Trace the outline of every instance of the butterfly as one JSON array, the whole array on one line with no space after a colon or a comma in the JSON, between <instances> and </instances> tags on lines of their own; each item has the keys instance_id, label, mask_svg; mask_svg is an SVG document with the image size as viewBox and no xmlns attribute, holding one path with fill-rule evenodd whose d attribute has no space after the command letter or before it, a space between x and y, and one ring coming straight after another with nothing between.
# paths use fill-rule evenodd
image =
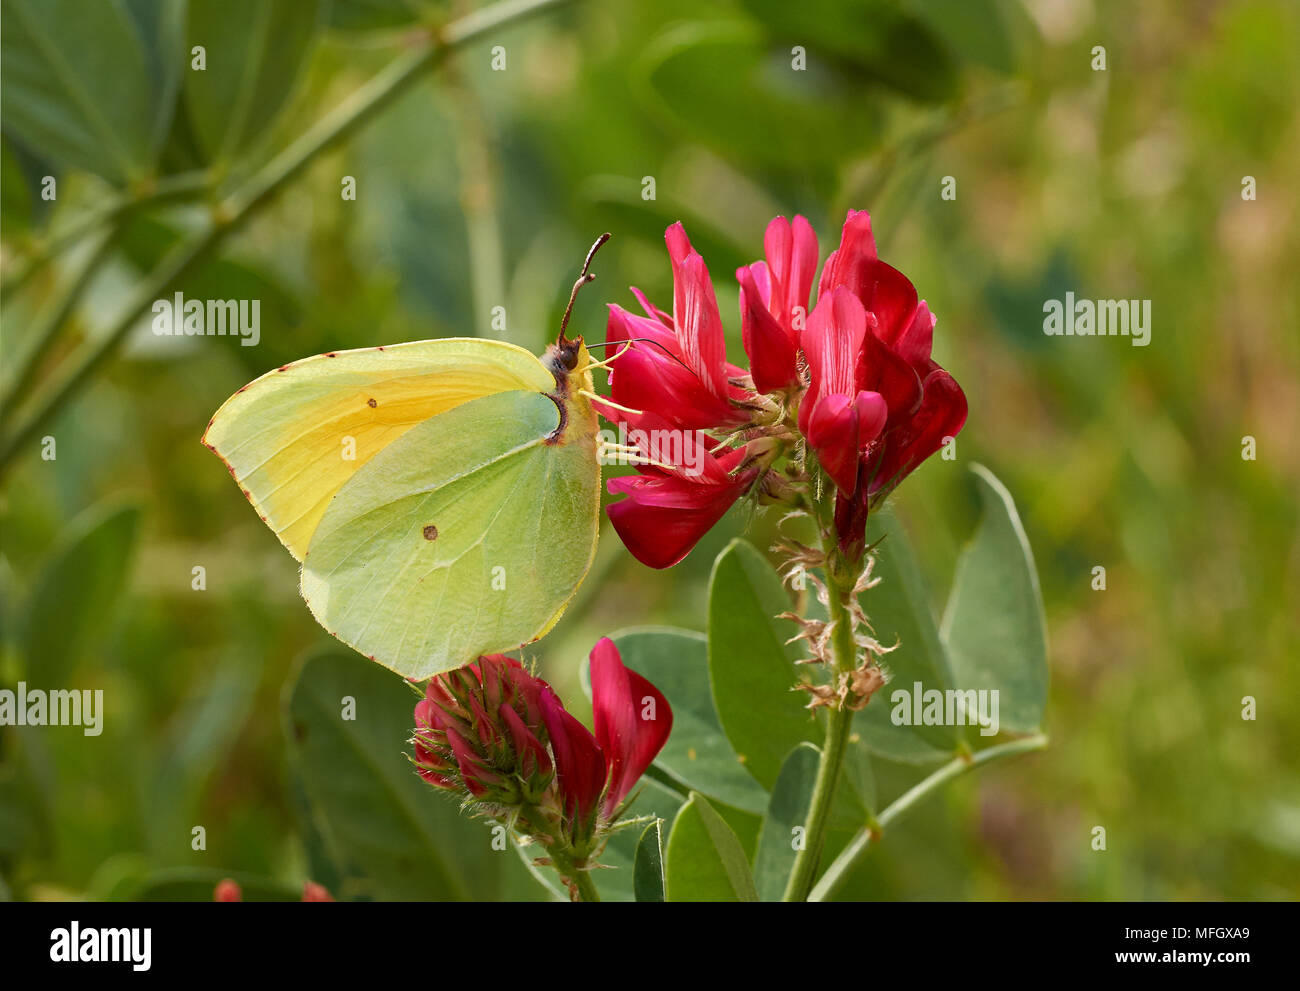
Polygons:
<instances>
[{"instance_id":1,"label":"butterfly","mask_svg":"<svg viewBox=\"0 0 1300 991\"><path fill-rule=\"evenodd\" d=\"M238 390L212 417L202 442L222 459L249 501L301 566L300 592L323 628L371 659L414 681L464 664L479 655L515 648L542 637L558 620L590 568L597 542L601 468L592 370L606 365L593 362L581 337L565 337L577 290L595 277L588 269L607 233L592 246L570 297L557 339L540 357L509 343L477 338L438 339L320 354L279 367Z\"/></svg>"}]
</instances>

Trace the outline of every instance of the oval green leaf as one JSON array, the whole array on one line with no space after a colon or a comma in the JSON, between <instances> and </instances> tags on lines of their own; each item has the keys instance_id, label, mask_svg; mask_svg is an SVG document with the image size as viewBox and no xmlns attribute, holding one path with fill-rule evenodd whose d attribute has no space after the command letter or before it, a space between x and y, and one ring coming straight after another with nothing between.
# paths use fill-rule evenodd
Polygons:
<instances>
[{"instance_id":1,"label":"oval green leaf","mask_svg":"<svg viewBox=\"0 0 1300 991\"><path fill-rule=\"evenodd\" d=\"M634 889L637 902L665 902L665 887L661 820L657 820L645 828L638 845L634 865Z\"/></svg>"},{"instance_id":2,"label":"oval green leaf","mask_svg":"<svg viewBox=\"0 0 1300 991\"><path fill-rule=\"evenodd\" d=\"M742 902L759 900L743 846L735 834L702 795L693 792L678 813L669 836L665 857L665 892L668 901Z\"/></svg>"},{"instance_id":3,"label":"oval green leaf","mask_svg":"<svg viewBox=\"0 0 1300 991\"><path fill-rule=\"evenodd\" d=\"M288 100L319 23L321 6L318 0L190 0L187 48L204 47L205 68L201 71L190 68L185 83L185 95L190 121L209 160L231 159L265 135Z\"/></svg>"},{"instance_id":4,"label":"oval green leaf","mask_svg":"<svg viewBox=\"0 0 1300 991\"><path fill-rule=\"evenodd\" d=\"M118 185L142 177L150 166L156 116L147 61L136 29L122 4L109 2L86 3L81 0L0 0L3 33L0 37L0 86L4 94L4 128L36 152L55 162L91 171Z\"/></svg>"},{"instance_id":5,"label":"oval green leaf","mask_svg":"<svg viewBox=\"0 0 1300 991\"><path fill-rule=\"evenodd\" d=\"M797 743L821 738L820 724L804 706L807 697L792 690L801 679L795 663L799 656L796 646L784 643L798 631L793 622L775 618L792 607L777 572L751 544L735 539L716 560L710 580L708 650L712 694L721 725L747 770L769 791L775 782L785 757Z\"/></svg>"},{"instance_id":6,"label":"oval green leaf","mask_svg":"<svg viewBox=\"0 0 1300 991\"><path fill-rule=\"evenodd\" d=\"M91 508L74 520L36 578L28 601L18 620L17 639L26 664L25 673L33 688L62 688L77 664L93 646L101 648L108 631L117 618L117 609L129 572L141 515L139 505L116 502Z\"/></svg>"},{"instance_id":7,"label":"oval green leaf","mask_svg":"<svg viewBox=\"0 0 1300 991\"><path fill-rule=\"evenodd\" d=\"M972 540L960 557L943 624L943 634L958 686L964 691L996 690L998 694L998 720L1001 729L1024 733L1039 729L1045 708L1049 681L1045 620L1039 583L1029 542L1008 489L986 468L977 464L972 467L983 506L983 518Z\"/></svg>"}]
</instances>

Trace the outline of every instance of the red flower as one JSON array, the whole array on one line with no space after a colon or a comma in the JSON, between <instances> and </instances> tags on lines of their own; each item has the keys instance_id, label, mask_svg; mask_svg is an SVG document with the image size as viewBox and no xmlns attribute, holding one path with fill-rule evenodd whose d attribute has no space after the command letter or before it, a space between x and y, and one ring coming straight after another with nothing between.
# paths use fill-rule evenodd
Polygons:
<instances>
[{"instance_id":1,"label":"red flower","mask_svg":"<svg viewBox=\"0 0 1300 991\"><path fill-rule=\"evenodd\" d=\"M214 889L213 902L242 902L242 889L234 880L226 878L218 882Z\"/></svg>"},{"instance_id":2,"label":"red flower","mask_svg":"<svg viewBox=\"0 0 1300 991\"><path fill-rule=\"evenodd\" d=\"M618 344L642 338L619 357L611 383L614 402L629 408L608 414L616 421L711 431L714 439L701 440L703 468L687 475L675 461L647 452L637 476L610 481L609 491L629 496L606 510L621 537L639 561L662 569L678 562L760 476L763 496L779 502L803 479L767 473L781 453L792 448L795 424L836 487L841 546L847 551L861 543L868 510L964 425L967 400L953 378L930 357L935 319L907 277L879 259L867 212L849 211L838 248L828 256L819 278L817 306L804 318L817 261L817 239L804 217L773 219L764 236L765 259L738 270L742 332L756 393L737 385L745 373L726 364L716 301L702 258L692 250L679 223L665 234L674 268L675 300L671 318L636 293L647 314L643 318L611 306L608 337ZM797 407L796 424L787 416Z\"/></svg>"},{"instance_id":3,"label":"red flower","mask_svg":"<svg viewBox=\"0 0 1300 991\"><path fill-rule=\"evenodd\" d=\"M860 459L885 426L890 410L887 399L879 392L861 387L866 384L865 365L860 361L876 320L864 311L862 305L846 288L838 287L820 298L801 337L811 381L799 408L798 427L818 455L820 462L842 493L851 495L856 487Z\"/></svg>"},{"instance_id":4,"label":"red flower","mask_svg":"<svg viewBox=\"0 0 1300 991\"><path fill-rule=\"evenodd\" d=\"M650 304L639 290L632 289L648 315L641 317L611 303L606 339L621 355L610 375L611 399L620 406L641 412L655 412L675 427L688 430L735 426L747 421L751 413L742 405L751 394L729 380L744 375L744 371L726 363L723 328L711 279L701 256L694 251L680 222L668 228L665 235L674 274L674 304L672 317ZM601 410L615 423L627 415L609 406Z\"/></svg>"},{"instance_id":5,"label":"red flower","mask_svg":"<svg viewBox=\"0 0 1300 991\"><path fill-rule=\"evenodd\" d=\"M568 712L547 682L528 674L517 661L502 655L485 655L473 663L430 679L425 698L416 704L416 767L427 782L495 806L536 806L561 825L561 835L570 847L589 849L603 822L615 816L626 795L666 742L672 723L672 711L661 693L643 677L624 668L614 643L602 638L591 654L596 737Z\"/></svg>"},{"instance_id":6,"label":"red flower","mask_svg":"<svg viewBox=\"0 0 1300 991\"><path fill-rule=\"evenodd\" d=\"M815 234L805 218L797 215L792 223L779 215L769 224L764 237L765 261L756 262L735 272L740 285L740 303L743 343L750 360L753 380L759 393L783 390L798 384L797 356L800 332L808 313L809 298L818 259L818 246Z\"/></svg>"},{"instance_id":7,"label":"red flower","mask_svg":"<svg viewBox=\"0 0 1300 991\"><path fill-rule=\"evenodd\" d=\"M693 432L679 435L680 464L673 464L660 460L666 456L664 450L653 445L641 448L643 456L659 463L639 467L637 475L614 478L607 483L608 492L629 497L606 507L606 512L624 544L640 562L654 568L666 568L680 562L752 484L758 468L745 468L747 448L724 449ZM649 414L630 420L643 436L654 436L649 431L670 429L664 420ZM687 466L699 466L696 472Z\"/></svg>"},{"instance_id":8,"label":"red flower","mask_svg":"<svg viewBox=\"0 0 1300 991\"><path fill-rule=\"evenodd\" d=\"M855 388L876 391L884 400L888 413L882 430L866 446L852 478L840 452L831 452L829 464L814 435L807 435L839 488L835 517L842 547L853 552L860 550L868 511L965 424L967 406L964 394L951 376L930 358L935 318L908 278L878 258L868 213L850 210L845 223L839 248L828 256L819 282L819 298L848 292L862 305L867 317L867 332L863 337L854 378ZM818 335L806 333L802 343L811 368ZM800 430L816 429L801 406ZM814 395L816 371L808 399Z\"/></svg>"},{"instance_id":9,"label":"red flower","mask_svg":"<svg viewBox=\"0 0 1300 991\"><path fill-rule=\"evenodd\" d=\"M540 701L544 691L550 691L544 682L527 673L518 661L500 654L481 656L476 662L430 679L425 696L415 707L416 732L414 740L417 771L427 782L441 788L466 791L472 798L507 805L542 794L552 777L552 766L540 738L545 738Z\"/></svg>"}]
</instances>

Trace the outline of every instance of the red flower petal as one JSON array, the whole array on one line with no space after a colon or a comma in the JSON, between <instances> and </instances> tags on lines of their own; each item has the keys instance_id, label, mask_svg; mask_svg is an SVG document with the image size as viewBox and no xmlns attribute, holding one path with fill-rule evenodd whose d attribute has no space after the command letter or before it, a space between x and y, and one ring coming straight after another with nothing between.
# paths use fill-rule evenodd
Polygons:
<instances>
[{"instance_id":1,"label":"red flower petal","mask_svg":"<svg viewBox=\"0 0 1300 991\"><path fill-rule=\"evenodd\" d=\"M609 638L601 638L590 653L590 666L595 734L608 766L609 783L604 805L604 814L610 817L666 743L672 726L672 711L666 699L649 681L623 664L617 648Z\"/></svg>"},{"instance_id":2,"label":"red flower petal","mask_svg":"<svg viewBox=\"0 0 1300 991\"><path fill-rule=\"evenodd\" d=\"M605 759L594 737L579 721L566 711L555 693L549 687L542 693L541 707L555 761L555 765L566 816L578 824L586 822L596 807L605 784L606 772Z\"/></svg>"},{"instance_id":3,"label":"red flower petal","mask_svg":"<svg viewBox=\"0 0 1300 991\"><path fill-rule=\"evenodd\" d=\"M740 284L740 306L742 321L742 342L750 359L751 371L756 390L764 393L786 388L798 381L796 342L768 310L752 271L753 267L737 269L737 277Z\"/></svg>"},{"instance_id":4,"label":"red flower petal","mask_svg":"<svg viewBox=\"0 0 1300 991\"><path fill-rule=\"evenodd\" d=\"M819 299L839 286L844 286L861 299L869 280L869 270L878 258L869 214L865 211L850 210L842 229L840 246L828 256L824 266L819 284Z\"/></svg>"},{"instance_id":5,"label":"red flower petal","mask_svg":"<svg viewBox=\"0 0 1300 991\"><path fill-rule=\"evenodd\" d=\"M856 378L863 341L867 334L866 315L860 302L846 289L838 288L820 297L801 336L801 346L808 364L811 380L809 389L800 407L798 419L800 431L807 436L810 417L820 400L827 396L838 394L844 396L856 395L859 388Z\"/></svg>"},{"instance_id":6,"label":"red flower petal","mask_svg":"<svg viewBox=\"0 0 1300 991\"><path fill-rule=\"evenodd\" d=\"M673 320L682 357L706 388L716 397L726 398L727 383L723 367L726 361L724 332L713 286L703 258L693 250L680 222L668 228L665 235L672 264L674 279L674 301Z\"/></svg>"},{"instance_id":7,"label":"red flower petal","mask_svg":"<svg viewBox=\"0 0 1300 991\"><path fill-rule=\"evenodd\" d=\"M967 416L967 403L964 393L949 373L937 367L925 380L923 397L919 408L911 419L886 436L883 456L870 486L871 494L891 489L942 446L945 437L956 436L964 424Z\"/></svg>"}]
</instances>

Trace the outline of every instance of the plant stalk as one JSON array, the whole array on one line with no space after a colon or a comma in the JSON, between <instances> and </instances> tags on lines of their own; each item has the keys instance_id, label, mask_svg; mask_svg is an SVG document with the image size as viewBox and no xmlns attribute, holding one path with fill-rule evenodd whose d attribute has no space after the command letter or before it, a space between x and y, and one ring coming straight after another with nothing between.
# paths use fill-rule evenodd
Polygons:
<instances>
[{"instance_id":1,"label":"plant stalk","mask_svg":"<svg viewBox=\"0 0 1300 991\"><path fill-rule=\"evenodd\" d=\"M783 901L805 901L812 889L824 845L828 822L840 773L851 732L854 713L842 703L828 709L826 733L805 828L803 849L798 852L783 896ZM845 585L841 568L834 566L839 552L834 526L828 522L822 526L824 552L827 560L826 573L829 615L833 624L832 641L833 662L832 683L853 670L857 662L857 650L846 600L852 593L853 579ZM831 487L829 499L833 501L835 490Z\"/></svg>"},{"instance_id":2,"label":"plant stalk","mask_svg":"<svg viewBox=\"0 0 1300 991\"><path fill-rule=\"evenodd\" d=\"M833 896L843 884L853 868L865 855L873 839L878 839L885 828L898 820L915 806L948 782L981 765L1005 757L1045 749L1049 742L1046 734L1035 735L996 745L974 753L959 755L924 779L897 799L878 816L875 821L862 829L836 859L807 898L811 901L823 901Z\"/></svg>"}]
</instances>

